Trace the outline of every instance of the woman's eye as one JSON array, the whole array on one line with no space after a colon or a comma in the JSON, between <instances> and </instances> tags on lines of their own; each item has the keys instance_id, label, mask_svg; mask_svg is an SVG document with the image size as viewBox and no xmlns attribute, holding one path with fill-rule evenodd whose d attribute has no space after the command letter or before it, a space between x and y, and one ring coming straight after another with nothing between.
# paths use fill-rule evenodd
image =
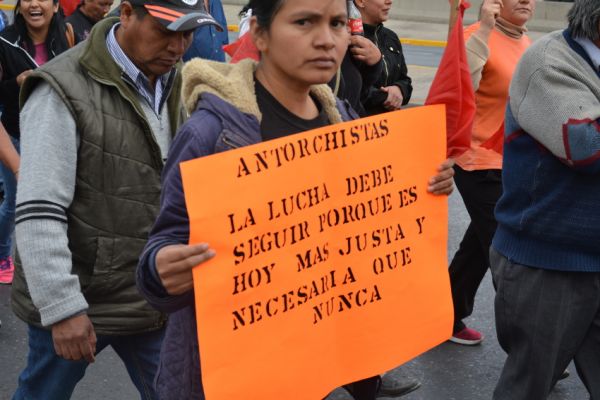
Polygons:
<instances>
[{"instance_id":1,"label":"woman's eye","mask_svg":"<svg viewBox=\"0 0 600 400\"><path fill-rule=\"evenodd\" d=\"M305 26L309 24L311 22L307 19L302 19L295 21L295 24L302 26Z\"/></svg>"},{"instance_id":2,"label":"woman's eye","mask_svg":"<svg viewBox=\"0 0 600 400\"><path fill-rule=\"evenodd\" d=\"M332 22L332 26L336 28L345 28L346 24L346 21L342 20L336 20Z\"/></svg>"}]
</instances>

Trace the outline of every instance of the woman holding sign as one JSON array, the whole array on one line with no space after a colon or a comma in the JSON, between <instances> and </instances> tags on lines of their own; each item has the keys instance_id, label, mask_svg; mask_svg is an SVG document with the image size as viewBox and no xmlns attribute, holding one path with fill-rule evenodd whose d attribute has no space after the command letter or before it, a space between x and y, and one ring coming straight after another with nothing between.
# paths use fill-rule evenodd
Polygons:
<instances>
[{"instance_id":1,"label":"woman holding sign","mask_svg":"<svg viewBox=\"0 0 600 400\"><path fill-rule=\"evenodd\" d=\"M162 399L204 399L200 376L199 351L196 333L192 268L214 257L215 253L207 243L189 245L189 221L185 203L179 164L184 161L356 118L354 111L335 98L327 85L338 69L349 44L349 36L346 26L347 14L345 0L255 0L250 3L252 10L251 35L262 56L259 63L249 60L231 65L196 59L185 67L183 93L187 109L193 114L175 137L163 174L163 190L160 213L138 266L138 287L152 305L170 314L157 377L157 391ZM440 167L438 175L428 183L429 192L445 195L453 191L452 163L446 162ZM355 398L362 400L375 399L380 380L378 376L350 385Z\"/></svg>"}]
</instances>

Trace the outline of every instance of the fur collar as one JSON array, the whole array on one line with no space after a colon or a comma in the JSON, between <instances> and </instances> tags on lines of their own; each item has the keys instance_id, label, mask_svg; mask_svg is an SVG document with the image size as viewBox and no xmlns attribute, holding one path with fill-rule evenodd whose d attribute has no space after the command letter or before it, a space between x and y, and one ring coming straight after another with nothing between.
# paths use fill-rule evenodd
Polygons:
<instances>
[{"instance_id":1,"label":"fur collar","mask_svg":"<svg viewBox=\"0 0 600 400\"><path fill-rule=\"evenodd\" d=\"M182 71L183 81L183 98L186 109L190 115L195 109L203 93L210 93L230 103L243 113L254 115L260 122L262 117L257 103L254 82L254 74L257 63L249 59L243 60L236 64L228 64L196 58L186 63ZM311 92L323 107L331 124L342 122L342 117L336 106L336 100L327 84L312 86Z\"/></svg>"}]
</instances>

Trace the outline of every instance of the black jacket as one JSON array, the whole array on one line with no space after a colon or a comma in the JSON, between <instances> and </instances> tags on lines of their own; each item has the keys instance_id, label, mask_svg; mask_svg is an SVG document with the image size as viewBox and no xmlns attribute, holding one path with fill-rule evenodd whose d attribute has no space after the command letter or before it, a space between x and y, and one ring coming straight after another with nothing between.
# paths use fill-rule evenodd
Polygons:
<instances>
[{"instance_id":1,"label":"black jacket","mask_svg":"<svg viewBox=\"0 0 600 400\"><path fill-rule=\"evenodd\" d=\"M389 111L382 107L387 98L387 93L379 89L383 87L395 85L399 87L403 96L403 105L408 103L412 94L412 82L407 73L407 68L399 38L393 31L380 24L376 26L367 24L364 24L364 30L365 36L376 44L382 53L383 69L379 79L371 86L363 102L364 107L368 115L373 115Z\"/></svg>"},{"instance_id":2,"label":"black jacket","mask_svg":"<svg viewBox=\"0 0 600 400\"><path fill-rule=\"evenodd\" d=\"M366 112L362 104L366 98L370 88L382 73L383 65L382 61L372 66L367 65L354 59L350 50L348 50L341 65L339 73L339 83L337 73L329 83L332 90L337 97L348 102L357 113L362 117L366 116ZM335 91L337 85L337 93Z\"/></svg>"},{"instance_id":3,"label":"black jacket","mask_svg":"<svg viewBox=\"0 0 600 400\"><path fill-rule=\"evenodd\" d=\"M0 33L0 103L3 107L1 119L2 123L10 135L17 139L20 137L19 122L19 94L20 88L16 80L18 75L27 70L37 68L38 66L34 59L25 48L26 47L17 30L15 25L11 25ZM55 44L55 39L49 38L48 56L50 60L59 53Z\"/></svg>"},{"instance_id":4,"label":"black jacket","mask_svg":"<svg viewBox=\"0 0 600 400\"><path fill-rule=\"evenodd\" d=\"M73 28L75 35L75 44L79 43L84 40L88 37L95 22L88 17L81 11L80 7L79 5L76 10L68 17L65 20L66 22L71 24Z\"/></svg>"}]
</instances>

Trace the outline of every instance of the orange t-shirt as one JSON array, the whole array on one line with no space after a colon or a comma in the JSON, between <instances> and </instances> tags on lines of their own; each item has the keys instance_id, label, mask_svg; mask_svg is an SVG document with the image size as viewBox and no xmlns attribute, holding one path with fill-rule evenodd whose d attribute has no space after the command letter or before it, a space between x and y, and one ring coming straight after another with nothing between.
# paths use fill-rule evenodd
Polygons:
<instances>
[{"instance_id":1,"label":"orange t-shirt","mask_svg":"<svg viewBox=\"0 0 600 400\"><path fill-rule=\"evenodd\" d=\"M496 29L492 29L488 42L489 52L489 57L483 69L479 87L475 94L476 110L472 132L471 148L456 159L456 163L465 170L502 169L502 155L493 150L479 147L502 127L504 120L510 82L516 66L522 55L531 43L530 39L524 35L518 40L507 36ZM479 28L479 21L465 29L464 33L465 41Z\"/></svg>"}]
</instances>

